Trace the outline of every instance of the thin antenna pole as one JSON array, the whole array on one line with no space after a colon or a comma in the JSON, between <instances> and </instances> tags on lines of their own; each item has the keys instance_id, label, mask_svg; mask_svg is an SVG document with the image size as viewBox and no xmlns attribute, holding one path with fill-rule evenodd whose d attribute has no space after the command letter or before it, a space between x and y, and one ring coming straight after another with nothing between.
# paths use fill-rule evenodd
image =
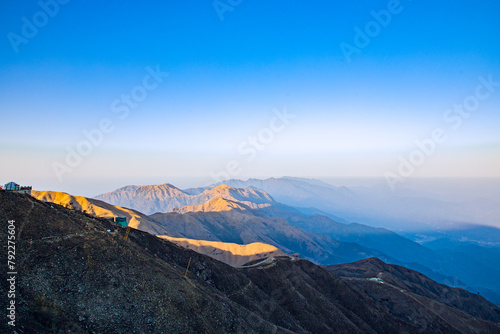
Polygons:
<instances>
[{"instance_id":1,"label":"thin antenna pole","mask_svg":"<svg viewBox=\"0 0 500 334\"><path fill-rule=\"evenodd\" d=\"M128 225L127 229L124 239L125 240L127 240L131 227L129 226Z\"/></svg>"},{"instance_id":2,"label":"thin antenna pole","mask_svg":"<svg viewBox=\"0 0 500 334\"><path fill-rule=\"evenodd\" d=\"M187 268L185 273L184 277L187 277L188 270L190 265L191 259L191 257L188 262Z\"/></svg>"}]
</instances>

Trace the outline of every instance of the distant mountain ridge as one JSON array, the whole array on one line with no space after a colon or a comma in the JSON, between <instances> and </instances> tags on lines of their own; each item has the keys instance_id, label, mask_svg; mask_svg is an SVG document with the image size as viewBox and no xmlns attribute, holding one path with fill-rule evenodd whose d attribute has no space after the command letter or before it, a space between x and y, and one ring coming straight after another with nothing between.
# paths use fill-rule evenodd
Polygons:
<instances>
[{"instance_id":1,"label":"distant mountain ridge","mask_svg":"<svg viewBox=\"0 0 500 334\"><path fill-rule=\"evenodd\" d=\"M253 260L275 255L280 256L287 255L275 247L264 243L254 243L246 245L202 240L198 240L183 238L184 234L179 234L176 230L164 225L163 226L149 217L137 211L122 207L112 205L102 201L79 196L73 196L66 193L49 191L32 191L32 196L37 199L46 202L54 203L66 207L70 206L76 210L83 211L91 215L98 217L112 217L123 216L127 217L128 225L134 228L145 231L164 239L169 240L186 248L192 249L200 253L207 255L231 265L240 265ZM210 202L216 204L211 209L223 204L245 206L232 201L224 200L219 197L214 199ZM250 210L251 208L244 206Z\"/></svg>"},{"instance_id":2,"label":"distant mountain ridge","mask_svg":"<svg viewBox=\"0 0 500 334\"><path fill-rule=\"evenodd\" d=\"M325 263L339 263L343 261L353 261L373 254L396 263L396 258L358 242L363 241L355 227L335 222L328 217L316 216L309 218L300 211L277 202L268 194L262 190L237 188L223 184L204 189L200 188L183 191L169 184L155 186L127 187L98 197L112 199L119 195L127 201L134 198L139 199L139 204L129 203L134 207L143 207L142 200L153 198L158 201L157 207L169 208L180 203L201 203L172 208L168 213L157 212L149 217L160 224L165 230L173 230L187 238L212 241L220 241L244 244L255 242L264 242L275 246L287 252L298 252L310 259ZM385 231L389 236L377 245L384 245L387 241L397 245L404 240L423 253L424 248L389 231ZM335 226L336 232L328 234L332 239L320 235L333 231L309 228L322 218L330 226ZM375 229L366 226L361 234L374 233ZM310 180L313 185L324 185L320 181ZM209 213L204 215L194 214L198 212ZM401 255L396 251L392 251L393 255ZM298 247L289 241L295 240ZM398 261L407 261L407 258L402 258ZM122 191L126 191L127 195L123 196ZM297 228L306 229L305 233ZM289 235L285 237L276 234ZM312 238L317 241L312 243ZM356 240L351 236L357 236Z\"/></svg>"},{"instance_id":3,"label":"distant mountain ridge","mask_svg":"<svg viewBox=\"0 0 500 334\"><path fill-rule=\"evenodd\" d=\"M173 208L170 212L183 214L195 212L216 212L238 210L247 210L246 214L238 218L247 217L257 215L266 219L273 218L282 218L292 225L316 234L325 234L334 240L351 243L355 243L366 249L379 251L378 256L385 256L386 261L391 258L401 262L418 262L436 268L438 260L433 252L405 238L385 229L375 228L359 224L348 224L339 223L326 216L318 215L308 216L295 208L287 206L275 201L271 196L262 190L237 188L223 184L212 187L183 191L169 184L165 184L157 186L149 186L121 188L125 190L127 194L124 198L155 198L161 202L160 206L169 207L182 202L201 203ZM149 217L163 224L163 229L172 229L188 238L196 239L242 243L261 241L278 246L282 244L268 240L260 239L249 230L245 235L254 237L243 240L230 231L225 237L219 233L215 235L208 231L199 215L189 215L185 217L157 213ZM278 179L272 178L264 181L255 179L245 181L229 180L234 186L245 185L250 182L257 187L270 183L280 187L284 184L288 184L291 192L295 192L297 187L303 190L320 187L334 191L339 191L347 196L353 196L347 188L336 188L318 180L314 180L290 178ZM204 217L210 217L209 221L235 219L228 214L212 214ZM116 195L122 194L122 190L118 190L100 198L112 198ZM281 249L289 251L295 251L289 246ZM184 227L185 224L192 224L190 228ZM354 260L353 256L344 260ZM249 211L256 208L260 211ZM161 193L163 197L156 194Z\"/></svg>"},{"instance_id":4,"label":"distant mountain ridge","mask_svg":"<svg viewBox=\"0 0 500 334\"><path fill-rule=\"evenodd\" d=\"M17 279L16 314L16 331L24 333L52 333L56 330L74 333L250 333L302 334L317 333L498 333L500 328L498 322L500 309L483 298L463 290L440 286L422 275L375 260L366 260L367 265L353 264L353 269L342 267L343 277L305 260L292 260L288 257L271 257L265 264L245 269L237 269L206 256L181 247L142 231L132 229L125 240L126 229L99 218L92 217L79 211L69 212L59 205L39 201L32 197L0 190L0 218L4 221L12 219L19 223L22 236L16 244L17 258L22 264L22 273ZM381 274L386 281L379 283L366 277ZM5 321L0 324L0 332L10 332ZM1 229L0 237L7 240L7 229Z\"/></svg>"},{"instance_id":5,"label":"distant mountain ridge","mask_svg":"<svg viewBox=\"0 0 500 334\"><path fill-rule=\"evenodd\" d=\"M221 182L234 187L256 189L268 192L277 202L296 207L313 207L323 211L329 215L340 217L350 222L358 222L372 226L383 227L399 232L434 230L435 231L446 229L449 224L474 224L495 226L499 227L500 215L500 202L499 198L453 199L449 196L445 196L416 189L401 188L393 191L383 182L373 182L369 185L361 186L334 186L320 180L291 177L260 179L251 178L247 180L230 179ZM222 184L217 183L204 189ZM202 188L193 188L200 192Z\"/></svg>"},{"instance_id":6,"label":"distant mountain ridge","mask_svg":"<svg viewBox=\"0 0 500 334\"><path fill-rule=\"evenodd\" d=\"M187 238L192 239L212 241L220 241L241 244L247 244L257 242L261 242L272 245L289 254L297 252L303 257L322 264L348 262L364 258L371 254L389 261L395 261L382 252L367 248L355 243L347 243L332 239L327 236L313 233L294 226L284 219L277 217L269 217L258 209L209 212L197 211L189 211L181 209L182 215L176 212L164 213L157 213L149 216L152 220L156 221L161 228L167 230L173 230Z\"/></svg>"},{"instance_id":7,"label":"distant mountain ridge","mask_svg":"<svg viewBox=\"0 0 500 334\"><path fill-rule=\"evenodd\" d=\"M336 208L340 210L347 206L351 206L353 202L356 198L356 194L346 187L337 187L315 179L310 179L291 177L284 177L280 178L270 178L263 180L252 178L245 181L234 179L227 180L222 183L239 188L249 188L261 190L268 193L279 202L292 206L303 207L314 207L320 209L327 209L331 213L335 213ZM213 186L219 185L219 182Z\"/></svg>"},{"instance_id":8,"label":"distant mountain ridge","mask_svg":"<svg viewBox=\"0 0 500 334\"><path fill-rule=\"evenodd\" d=\"M168 185L172 192L166 192L160 196L150 194L163 186L127 187L109 194L123 200L138 199L140 207L145 198L154 197L160 202L157 207L172 208L168 214L159 213L150 218L162 225L161 229L170 229L187 238L241 243L243 239L247 242L262 242L269 243L287 252L302 252L304 256L320 263L337 263L375 256L382 258L386 262L403 265L424 273L433 279L466 288L470 291L479 291L496 303L500 303L500 289L495 259L496 255L494 248L483 247L480 251L473 250L475 254L481 254L477 258L455 245L448 243L452 248L431 250L389 230L356 223L348 223L332 214L315 208L315 202L322 208L331 207L331 201L335 199L339 212L350 210L378 192L376 188L367 189L376 193L353 191L344 187L335 187L318 180L285 177L264 180L250 179L246 181L238 180L228 180L229 185L220 185L182 190ZM276 224L273 218L280 218L289 223L285 229L296 231L289 226L298 227L311 236L315 234L317 242L314 247L307 247L310 241L304 243L299 247L284 244L286 238L279 236L269 227ZM245 231L240 225L243 216L246 221L256 222L260 232L267 230L266 238L273 235L272 239L261 240L252 229ZM385 210L383 202L389 197L386 192L383 196L370 204L376 207L375 217ZM421 205L440 206L442 202L431 199L418 198L414 199ZM400 213L413 202L401 198L395 203ZM420 206L405 215L411 217ZM219 204L209 202L217 198L221 199ZM331 246L338 242L341 247ZM264 228L263 221L270 226ZM183 214L175 217L175 212ZM495 245L489 238L489 244ZM345 204L347 208L339 208ZM282 229L286 226L278 224ZM140 187L143 191L137 192ZM219 205L225 206L224 210Z\"/></svg>"},{"instance_id":9,"label":"distant mountain ridge","mask_svg":"<svg viewBox=\"0 0 500 334\"><path fill-rule=\"evenodd\" d=\"M185 206L204 204L210 200L215 198L222 197L226 199L240 202L253 208L263 207L275 202L273 198L268 194L262 191L251 189L238 189L225 185L220 185L204 191L198 194L193 194L181 190L170 184L167 183L159 185L135 186L128 186L94 197L114 205L124 206L132 208L146 214L152 214L158 212L168 212L175 208L179 208Z\"/></svg>"},{"instance_id":10,"label":"distant mountain ridge","mask_svg":"<svg viewBox=\"0 0 500 334\"><path fill-rule=\"evenodd\" d=\"M285 219L278 217L269 217L262 209L274 209L282 212L283 207L264 192L252 190L238 189L225 185L221 185L197 195L196 201L208 201L203 204L174 208L170 213L158 213L148 216L133 210L111 205L99 200L53 192L34 192L34 196L42 200L64 205L71 203L77 208L99 216L127 216L131 226L155 235L198 240L215 243L232 243L243 245L254 243L263 243L274 246L289 254L297 252L303 257L324 264L350 262L372 256L376 256L391 262L398 262L384 253L352 242L343 242L321 235L304 230L291 224ZM150 187L156 191L166 190L171 194L178 194L182 192L172 185ZM208 255L218 253L212 250L215 244L199 246L195 249ZM141 189L145 191L149 188L132 186L125 191ZM179 243L185 246L191 244L191 249L195 241ZM299 212L285 206L284 208L293 212ZM221 196L232 198L232 200L214 196Z\"/></svg>"},{"instance_id":11,"label":"distant mountain ridge","mask_svg":"<svg viewBox=\"0 0 500 334\"><path fill-rule=\"evenodd\" d=\"M161 237L186 238L181 242L177 242L208 255L219 253L213 248L218 248L219 252L228 249L229 245L222 247L222 243L234 243L242 246L254 243L263 243L274 246L290 254L298 252L304 257L323 263L340 263L358 260L370 256L377 256L386 260L392 259L381 252L352 243L344 243L322 236L311 233L289 224L286 220L279 218L270 218L258 209L251 208L261 205L267 206L272 199L261 192L247 191L226 186L220 186L208 191L203 192L200 198L209 201L203 205L182 207L169 213L158 213L148 216L136 211L122 207L114 206L102 201L64 193L45 191L33 191L33 196L38 199L65 206L71 204L75 209L84 210L90 214L102 217L121 216L126 216L130 226ZM240 202L219 197L210 198L221 195L244 200ZM233 258L228 255L218 258L234 263ZM259 257L254 255L246 257L250 259ZM205 241L205 245L201 246L198 241ZM176 188L170 185L169 189ZM242 203L248 203L251 207Z\"/></svg>"}]
</instances>

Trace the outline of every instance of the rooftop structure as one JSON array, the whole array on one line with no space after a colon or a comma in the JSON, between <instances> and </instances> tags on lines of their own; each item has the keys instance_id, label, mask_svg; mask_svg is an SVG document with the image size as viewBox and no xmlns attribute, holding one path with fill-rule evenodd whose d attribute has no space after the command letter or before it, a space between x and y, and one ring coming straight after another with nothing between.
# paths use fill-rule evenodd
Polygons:
<instances>
[{"instance_id":1,"label":"rooftop structure","mask_svg":"<svg viewBox=\"0 0 500 334\"><path fill-rule=\"evenodd\" d=\"M32 186L21 186L14 182L10 182L6 184L5 184L3 189L7 191L10 191L20 193L24 193L30 195L31 195Z\"/></svg>"},{"instance_id":2,"label":"rooftop structure","mask_svg":"<svg viewBox=\"0 0 500 334\"><path fill-rule=\"evenodd\" d=\"M127 219L127 217L123 216L119 216L121 217L103 217L109 220L111 222L113 222L123 227L124 227L128 226Z\"/></svg>"}]
</instances>

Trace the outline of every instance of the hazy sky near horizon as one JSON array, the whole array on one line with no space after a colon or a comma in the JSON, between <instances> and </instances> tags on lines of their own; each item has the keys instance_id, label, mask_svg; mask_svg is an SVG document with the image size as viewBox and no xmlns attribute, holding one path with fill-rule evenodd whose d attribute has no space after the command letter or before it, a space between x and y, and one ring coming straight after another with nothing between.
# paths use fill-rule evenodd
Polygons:
<instances>
[{"instance_id":1,"label":"hazy sky near horizon","mask_svg":"<svg viewBox=\"0 0 500 334\"><path fill-rule=\"evenodd\" d=\"M401 177L401 158L417 161L408 177L500 177L500 1L455 2L411 1L275 1L221 0L216 2L173 1L107 1L70 1L55 8L53 0L43 0L39 2L3 2L0 14L0 110L2 129L0 133L0 184L12 180L34 187L90 195L122 185L198 180L203 185L226 173L233 178L264 177L288 175L306 177L360 177L383 178L388 171ZM432 153L419 157L417 141L428 142L437 128L447 140L433 144ZM453 112L455 104L468 104L469 112ZM102 136L94 131L104 122ZM93 133L92 144L84 132Z\"/></svg>"}]
</instances>

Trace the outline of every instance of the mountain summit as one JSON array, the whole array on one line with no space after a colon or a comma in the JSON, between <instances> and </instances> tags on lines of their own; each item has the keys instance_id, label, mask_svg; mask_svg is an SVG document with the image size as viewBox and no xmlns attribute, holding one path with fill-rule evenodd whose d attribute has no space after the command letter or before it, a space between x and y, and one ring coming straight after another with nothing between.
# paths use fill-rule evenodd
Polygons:
<instances>
[{"instance_id":1,"label":"mountain summit","mask_svg":"<svg viewBox=\"0 0 500 334\"><path fill-rule=\"evenodd\" d=\"M213 188L204 190L203 192L195 194L181 190L170 184L166 183L160 185L128 186L94 197L109 203L115 205L128 207L137 210L146 214L152 214L158 212L168 212L175 208L196 205L202 205L215 198L223 198L227 200L240 202L252 208L263 207L276 202L271 196L263 191L252 189L239 189L223 184Z\"/></svg>"}]
</instances>

